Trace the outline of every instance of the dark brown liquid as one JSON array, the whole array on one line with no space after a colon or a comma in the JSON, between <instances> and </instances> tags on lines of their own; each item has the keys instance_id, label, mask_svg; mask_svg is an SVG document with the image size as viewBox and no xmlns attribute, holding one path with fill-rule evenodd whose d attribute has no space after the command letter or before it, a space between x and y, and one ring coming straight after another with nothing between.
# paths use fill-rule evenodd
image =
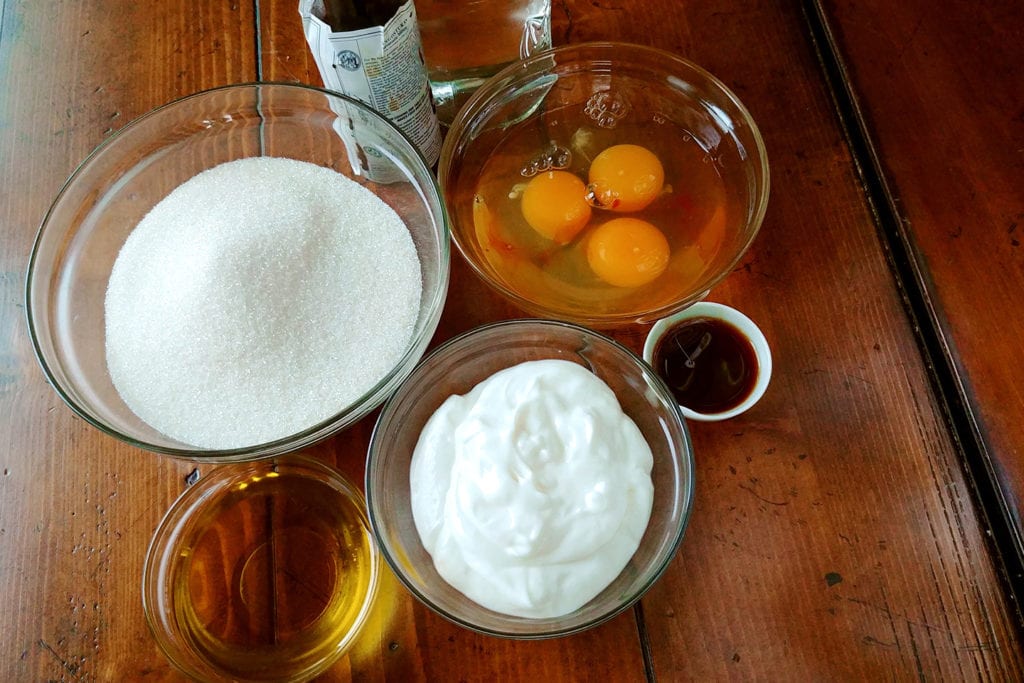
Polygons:
<instances>
[{"instance_id":1,"label":"dark brown liquid","mask_svg":"<svg viewBox=\"0 0 1024 683\"><path fill-rule=\"evenodd\" d=\"M696 318L683 322L672 328L660 339L654 351L653 366L666 382L680 405L700 413L713 414L725 412L741 404L751 394L758 375L758 364L754 348L748 339L734 326L721 320L710 318Z\"/></svg>"}]
</instances>

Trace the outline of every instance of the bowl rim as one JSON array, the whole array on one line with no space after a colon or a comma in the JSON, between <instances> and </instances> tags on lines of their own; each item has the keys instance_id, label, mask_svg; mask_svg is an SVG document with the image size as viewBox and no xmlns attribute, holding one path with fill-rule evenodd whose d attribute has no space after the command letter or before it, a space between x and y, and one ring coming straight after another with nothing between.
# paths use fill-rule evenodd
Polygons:
<instances>
[{"instance_id":1,"label":"bowl rim","mask_svg":"<svg viewBox=\"0 0 1024 683\"><path fill-rule=\"evenodd\" d=\"M719 274L709 279L699 291L684 299L652 309L627 314L597 315L559 310L529 299L494 279L470 255L457 230L451 230L451 238L458 250L477 276L493 289L528 313L599 326L617 326L636 322L645 323L670 315L703 298L729 274L746 253L759 233L765 217L770 194L770 170L764 138L752 115L736 94L722 80L691 60L663 49L631 42L615 41L590 41L553 47L508 65L491 77L475 91L455 117L443 142L439 159L437 177L442 193L446 195L448 174L454 160L457 141L470 116L481 112L503 85L513 81L515 76L530 73L532 67L563 55L590 50L607 53L609 61L624 55L645 55L664 62L667 70L673 64L704 78L728 100L740 114L739 119L750 131L759 162L757 166L763 179L763 190L753 208L748 222L753 228L732 259L724 265Z\"/></svg>"},{"instance_id":2,"label":"bowl rim","mask_svg":"<svg viewBox=\"0 0 1024 683\"><path fill-rule=\"evenodd\" d=\"M415 365L414 356L420 357L435 332L444 307L450 280L451 244L451 223L443 193L429 164L411 137L389 119L365 103L339 92L306 84L275 81L252 81L225 85L199 91L171 100L134 118L102 141L77 165L65 181L44 214L34 239L25 276L24 301L28 333L35 356L49 384L74 413L101 432L141 449L186 460L208 463L242 462L274 457L311 445L337 431L332 425L354 415L363 416L385 401L390 391L369 402L365 401L402 377L402 371L407 375ZM38 316L32 304L34 284L39 276L41 244L55 210L76 182L100 156L143 123L191 101L210 97L224 92L263 89L308 91L339 99L362 110L376 121L404 139L420 164L437 200L440 238L439 243L438 284L432 297L421 304L421 309L429 312L423 330L412 339L393 368L356 400L323 420L303 430L278 439L243 447L223 449L182 448L158 445L129 436L106 424L74 399L57 378L45 356L36 321Z\"/></svg>"},{"instance_id":3,"label":"bowl rim","mask_svg":"<svg viewBox=\"0 0 1024 683\"><path fill-rule=\"evenodd\" d=\"M403 585L427 608L451 622L475 632L497 637L519 640L539 640L561 637L585 631L611 620L637 603L667 570L678 552L693 512L696 474L692 440L687 423L667 385L640 356L616 340L591 328L570 321L532 318L516 318L487 323L473 328L451 338L426 355L385 404L374 426L367 451L364 486L368 515L380 554ZM395 556L384 534L380 532L371 477L381 456L378 451L379 431L384 420L393 411L402 390L417 380L417 375L429 361L451 352L453 348L481 334L498 329L524 327L555 327L585 334L602 343L606 343L632 360L652 389L659 395L669 414L677 423L684 438L679 459L673 459L674 470L688 471L689 476L681 478L680 493L676 497L681 510L680 520L669 543L664 558L630 598L604 613L575 625L524 634L483 626L440 608L417 588Z\"/></svg>"}]
</instances>

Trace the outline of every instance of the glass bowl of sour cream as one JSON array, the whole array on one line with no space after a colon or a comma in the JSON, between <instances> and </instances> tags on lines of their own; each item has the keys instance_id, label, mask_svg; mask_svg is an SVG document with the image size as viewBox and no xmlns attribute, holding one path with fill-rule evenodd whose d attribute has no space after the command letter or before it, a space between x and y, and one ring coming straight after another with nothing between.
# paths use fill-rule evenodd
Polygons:
<instances>
[{"instance_id":1,"label":"glass bowl of sour cream","mask_svg":"<svg viewBox=\"0 0 1024 683\"><path fill-rule=\"evenodd\" d=\"M693 454L689 435L675 398L650 367L631 351L600 333L564 321L514 320L478 327L440 346L420 363L382 410L370 442L366 473L366 492L371 524L384 557L402 582L424 604L455 623L486 634L523 639L565 636L600 624L632 605L661 576L681 543L693 501Z\"/></svg>"}]
</instances>

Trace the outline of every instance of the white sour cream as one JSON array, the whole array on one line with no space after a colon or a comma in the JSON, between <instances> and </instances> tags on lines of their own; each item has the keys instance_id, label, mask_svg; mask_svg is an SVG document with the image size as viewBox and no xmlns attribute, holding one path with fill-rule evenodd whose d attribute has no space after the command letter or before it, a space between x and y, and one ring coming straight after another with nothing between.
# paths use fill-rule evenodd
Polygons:
<instances>
[{"instance_id":1,"label":"white sour cream","mask_svg":"<svg viewBox=\"0 0 1024 683\"><path fill-rule=\"evenodd\" d=\"M635 552L649 521L653 495L651 450L633 421L622 410L610 388L587 369L565 360L530 361L498 372L462 396L449 397L426 423L413 454L410 475L412 509L416 528L440 575L453 587L482 606L501 613L530 618L558 617L583 606L615 579Z\"/></svg>"}]
</instances>

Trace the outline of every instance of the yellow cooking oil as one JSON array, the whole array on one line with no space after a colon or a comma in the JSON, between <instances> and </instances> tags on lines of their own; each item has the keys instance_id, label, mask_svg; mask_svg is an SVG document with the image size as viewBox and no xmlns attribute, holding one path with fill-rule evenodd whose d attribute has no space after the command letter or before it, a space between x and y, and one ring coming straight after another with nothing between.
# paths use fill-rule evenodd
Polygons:
<instances>
[{"instance_id":1,"label":"yellow cooking oil","mask_svg":"<svg viewBox=\"0 0 1024 683\"><path fill-rule=\"evenodd\" d=\"M251 680L296 680L351 643L354 628L364 619L377 577L373 556L373 543L362 502L322 481L284 472L265 472L234 483L229 492L203 509L176 556L176 566L169 571L176 622L193 653L217 669L225 678Z\"/></svg>"}]
</instances>

